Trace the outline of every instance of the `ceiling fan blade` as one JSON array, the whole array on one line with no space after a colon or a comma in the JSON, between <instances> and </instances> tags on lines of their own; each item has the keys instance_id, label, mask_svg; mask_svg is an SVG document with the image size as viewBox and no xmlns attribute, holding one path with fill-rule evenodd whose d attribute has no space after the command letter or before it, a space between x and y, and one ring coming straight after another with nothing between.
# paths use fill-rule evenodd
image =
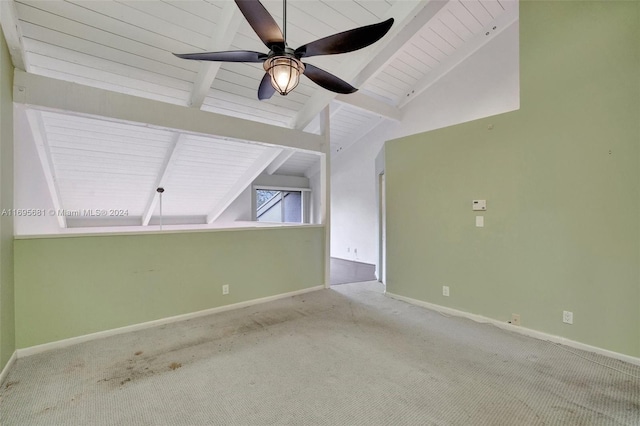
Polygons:
<instances>
[{"instance_id":1,"label":"ceiling fan blade","mask_svg":"<svg viewBox=\"0 0 640 426\"><path fill-rule=\"evenodd\" d=\"M271 79L268 73L265 74L261 81L258 91L258 100L266 100L271 98L275 92L275 88L271 85Z\"/></svg>"},{"instance_id":2,"label":"ceiling fan blade","mask_svg":"<svg viewBox=\"0 0 640 426\"><path fill-rule=\"evenodd\" d=\"M238 7L250 25L265 45L271 50L274 45L279 47L283 50L285 46L284 39L281 29L273 18L259 0L235 0Z\"/></svg>"},{"instance_id":3,"label":"ceiling fan blade","mask_svg":"<svg viewBox=\"0 0 640 426\"><path fill-rule=\"evenodd\" d=\"M393 24L395 19L391 18L383 22L361 27L336 34L323 38L299 47L294 51L298 57L305 57L345 53L361 49L375 43L387 33Z\"/></svg>"},{"instance_id":4,"label":"ceiling fan blade","mask_svg":"<svg viewBox=\"0 0 640 426\"><path fill-rule=\"evenodd\" d=\"M185 59L209 61L230 62L262 62L267 58L267 54L251 51L224 51L220 52L206 52L200 53L178 54L174 53L174 55L180 58Z\"/></svg>"},{"instance_id":5,"label":"ceiling fan blade","mask_svg":"<svg viewBox=\"0 0 640 426\"><path fill-rule=\"evenodd\" d=\"M305 69L304 74L314 82L320 86L330 91L342 94L349 94L359 90L348 83L333 75L321 69L310 64L305 64Z\"/></svg>"}]
</instances>

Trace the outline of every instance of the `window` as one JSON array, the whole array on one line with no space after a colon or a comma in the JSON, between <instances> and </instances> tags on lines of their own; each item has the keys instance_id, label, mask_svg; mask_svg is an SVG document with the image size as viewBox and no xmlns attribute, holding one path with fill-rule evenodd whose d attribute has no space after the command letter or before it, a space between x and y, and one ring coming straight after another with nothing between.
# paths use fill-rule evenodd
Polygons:
<instances>
[{"instance_id":1,"label":"window","mask_svg":"<svg viewBox=\"0 0 640 426\"><path fill-rule=\"evenodd\" d=\"M308 202L304 202L307 198L307 191L297 190L256 189L256 220L261 222L284 223L308 223L308 215L307 208Z\"/></svg>"}]
</instances>

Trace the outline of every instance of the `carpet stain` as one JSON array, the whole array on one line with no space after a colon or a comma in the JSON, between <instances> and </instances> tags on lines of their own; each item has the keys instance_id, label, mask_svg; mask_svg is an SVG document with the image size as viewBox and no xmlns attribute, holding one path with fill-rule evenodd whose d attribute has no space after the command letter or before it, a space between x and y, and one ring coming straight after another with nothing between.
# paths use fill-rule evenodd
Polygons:
<instances>
[{"instance_id":1,"label":"carpet stain","mask_svg":"<svg viewBox=\"0 0 640 426\"><path fill-rule=\"evenodd\" d=\"M10 381L5 384L5 389L9 389L18 384L19 384L19 381Z\"/></svg>"},{"instance_id":2,"label":"carpet stain","mask_svg":"<svg viewBox=\"0 0 640 426\"><path fill-rule=\"evenodd\" d=\"M130 381L140 380L170 371L174 371L185 364L185 358L190 363L196 363L211 356L211 346L215 347L218 353L226 352L232 350L236 344L235 336L256 333L263 333L272 327L281 324L291 322L309 315L306 311L279 308L269 310L265 312L257 312L228 324L214 324L203 327L194 323L193 329L203 330L199 336L175 345L154 348L151 352L138 350L133 356L113 364L106 369L103 378L97 383L104 383L112 388L117 388ZM175 358L183 359L182 363L174 362ZM158 328L162 331L166 326Z\"/></svg>"},{"instance_id":3,"label":"carpet stain","mask_svg":"<svg viewBox=\"0 0 640 426\"><path fill-rule=\"evenodd\" d=\"M76 360L69 364L67 368L63 371L68 374L73 373L77 371L85 368L85 364L84 360Z\"/></svg>"},{"instance_id":4,"label":"carpet stain","mask_svg":"<svg viewBox=\"0 0 640 426\"><path fill-rule=\"evenodd\" d=\"M355 296L328 291L306 296L307 304L284 301L223 313L78 346L69 351L55 351L25 359L12 370L10 379L21 383L5 383L0 389L0 424L141 424L141 412L148 424L164 424L175 415L175 392L215 393L217 401L226 401L229 413L212 403L210 398L185 398L178 403L187 414L199 410L203 424L314 424L400 424L611 425L640 426L640 371L636 367L589 354L578 357L556 346L455 319L403 304L376 294L354 304ZM161 406L149 405L142 396L151 389L160 391L170 389ZM235 415L246 411L247 401L252 404L251 419L243 422ZM342 392L347 395L350 404L332 403ZM274 381L281 379L285 395L274 395L278 390ZM235 396L248 390L254 398L250 400ZM74 374L63 375L65 368L76 366ZM603 369L602 363L612 364L618 371ZM588 364L584 357L593 357L599 364ZM173 424L188 424L186 418L179 418ZM202 370L203 380L192 380ZM388 413L382 422L376 413ZM87 367L78 366L84 358ZM131 412L118 408L131 406ZM186 370L174 374L183 365Z\"/></svg>"}]
</instances>

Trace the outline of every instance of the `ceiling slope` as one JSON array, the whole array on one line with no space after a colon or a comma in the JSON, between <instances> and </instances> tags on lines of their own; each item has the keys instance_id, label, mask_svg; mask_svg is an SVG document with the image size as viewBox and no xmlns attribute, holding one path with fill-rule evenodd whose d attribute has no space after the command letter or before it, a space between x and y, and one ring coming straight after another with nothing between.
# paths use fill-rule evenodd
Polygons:
<instances>
[{"instance_id":1,"label":"ceiling slope","mask_svg":"<svg viewBox=\"0 0 640 426\"><path fill-rule=\"evenodd\" d=\"M60 227L73 227L75 221L85 225L92 221L96 226L105 225L130 224L147 225L158 220L159 216L178 218L184 223L211 223L283 152L283 148L184 133L121 122L28 108L27 112L42 164L56 210L66 212L60 215ZM277 166L285 174L301 175L318 160L318 154L293 152L293 156ZM157 187L165 188L161 213Z\"/></svg>"},{"instance_id":2,"label":"ceiling slope","mask_svg":"<svg viewBox=\"0 0 640 426\"><path fill-rule=\"evenodd\" d=\"M4 0L0 2L0 18L15 67L28 73L16 73L17 101L35 106L28 119L40 150L42 164L52 195L63 208L72 209L82 206L125 205L140 224L148 225L159 212L158 185L181 189L163 194L165 213L210 223L257 172L306 176L316 168L324 139L319 137L318 113L331 105L330 152L339 153L386 120L401 121L405 105L517 19L517 0L288 0L288 43L295 47L329 35L393 17L396 23L381 41L354 53L309 58L309 62L334 74L362 89L353 96L335 96L304 78L289 96L275 96L266 102L257 100L257 88L264 73L261 64L231 63L202 63L178 59L173 53L242 49L264 51L264 47L233 2L226 0L55 0ZM281 0L266 0L262 2L280 25L283 13ZM69 225L63 217L58 224L63 227ZM134 123L148 123L147 129Z\"/></svg>"}]
</instances>

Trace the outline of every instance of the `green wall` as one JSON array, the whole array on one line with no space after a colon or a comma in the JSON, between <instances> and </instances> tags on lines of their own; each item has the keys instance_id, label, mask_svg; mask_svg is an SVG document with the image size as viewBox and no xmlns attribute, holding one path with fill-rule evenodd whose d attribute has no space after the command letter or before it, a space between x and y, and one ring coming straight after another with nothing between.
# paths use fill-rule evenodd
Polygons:
<instances>
[{"instance_id":1,"label":"green wall","mask_svg":"<svg viewBox=\"0 0 640 426\"><path fill-rule=\"evenodd\" d=\"M522 326L636 357L640 356L640 149L640 2L534 2L520 2L520 56L521 110L392 141L386 144L388 261L387 282L389 292L505 321L514 313L520 314ZM471 203L473 199L486 199L485 228L476 228ZM562 310L574 312L574 325L562 324ZM451 297L442 297L442 285L450 285Z\"/></svg>"},{"instance_id":2,"label":"green wall","mask_svg":"<svg viewBox=\"0 0 640 426\"><path fill-rule=\"evenodd\" d=\"M324 227L297 227L289 228L136 235L70 237L15 240L16 318L16 341L18 349L91 333L317 286L324 284ZM230 284L230 295L222 296L221 286Z\"/></svg>"},{"instance_id":3,"label":"green wall","mask_svg":"<svg viewBox=\"0 0 640 426\"><path fill-rule=\"evenodd\" d=\"M13 208L13 95L13 66L4 36L0 30L0 210ZM15 350L14 301L13 226L13 216L0 216L0 371L3 369Z\"/></svg>"}]
</instances>

